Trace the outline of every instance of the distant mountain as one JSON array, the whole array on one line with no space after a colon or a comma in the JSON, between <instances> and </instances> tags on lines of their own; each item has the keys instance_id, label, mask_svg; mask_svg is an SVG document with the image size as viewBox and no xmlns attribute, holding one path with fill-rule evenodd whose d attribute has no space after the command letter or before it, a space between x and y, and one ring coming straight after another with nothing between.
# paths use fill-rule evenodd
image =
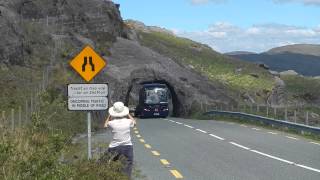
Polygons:
<instances>
[{"instance_id":1,"label":"distant mountain","mask_svg":"<svg viewBox=\"0 0 320 180\"><path fill-rule=\"evenodd\" d=\"M225 53L225 55L233 56L238 55L246 55L255 54L257 53L246 51L235 51L231 52Z\"/></svg>"},{"instance_id":2,"label":"distant mountain","mask_svg":"<svg viewBox=\"0 0 320 180\"><path fill-rule=\"evenodd\" d=\"M261 63L265 64L269 66L271 70L280 72L282 71L293 70L303 75L308 76L320 76L320 45L315 45L299 44L297 45L293 45L280 47L272 49L264 53L259 54L247 53L248 54L243 53L237 54L233 53L228 53L229 56L239 59L251 62L257 63Z\"/></svg>"},{"instance_id":3,"label":"distant mountain","mask_svg":"<svg viewBox=\"0 0 320 180\"><path fill-rule=\"evenodd\" d=\"M320 45L310 44L297 44L293 45L290 45L274 48L266 52L268 54L274 54L289 53L300 54L307 55L320 56Z\"/></svg>"}]
</instances>

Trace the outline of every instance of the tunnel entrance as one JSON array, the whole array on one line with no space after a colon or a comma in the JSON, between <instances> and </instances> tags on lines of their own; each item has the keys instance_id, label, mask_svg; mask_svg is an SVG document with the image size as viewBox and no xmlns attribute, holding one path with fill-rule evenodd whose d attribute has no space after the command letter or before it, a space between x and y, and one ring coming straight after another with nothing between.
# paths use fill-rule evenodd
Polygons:
<instances>
[{"instance_id":1,"label":"tunnel entrance","mask_svg":"<svg viewBox=\"0 0 320 180\"><path fill-rule=\"evenodd\" d=\"M164 80L155 80L153 81L144 81L142 82L132 81L132 84L130 84L127 94L126 93L125 103L133 113L135 110L135 112L140 113L139 111L141 111L141 105L146 102L142 102L144 101L152 100L145 96L141 96L141 90L147 85L160 85L158 84L164 85L167 90L168 114L169 116L178 117L180 116L180 102L174 88L171 84ZM162 106L158 108L164 108L166 107L160 104Z\"/></svg>"}]
</instances>

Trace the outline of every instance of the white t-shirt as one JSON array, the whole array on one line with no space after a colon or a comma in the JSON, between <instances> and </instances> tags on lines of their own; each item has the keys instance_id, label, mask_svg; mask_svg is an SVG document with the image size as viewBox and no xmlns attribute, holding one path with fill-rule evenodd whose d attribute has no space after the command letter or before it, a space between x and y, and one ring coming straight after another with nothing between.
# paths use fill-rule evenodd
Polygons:
<instances>
[{"instance_id":1,"label":"white t-shirt","mask_svg":"<svg viewBox=\"0 0 320 180\"><path fill-rule=\"evenodd\" d=\"M130 128L134 126L134 124L132 120L130 119L125 118L121 119L116 119L108 122L108 124L112 129L113 138L110 144L109 145L110 148L116 147L122 145L132 145L130 133Z\"/></svg>"}]
</instances>

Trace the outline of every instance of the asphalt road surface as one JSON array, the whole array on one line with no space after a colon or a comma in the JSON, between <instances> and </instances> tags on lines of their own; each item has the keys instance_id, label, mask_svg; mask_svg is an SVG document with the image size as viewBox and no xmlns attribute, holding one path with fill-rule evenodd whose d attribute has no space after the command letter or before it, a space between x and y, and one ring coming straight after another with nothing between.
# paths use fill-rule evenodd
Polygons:
<instances>
[{"instance_id":1,"label":"asphalt road surface","mask_svg":"<svg viewBox=\"0 0 320 180\"><path fill-rule=\"evenodd\" d=\"M320 144L316 142L300 137L296 137L289 134L253 126L210 120L211 121L192 120L173 118L165 119L139 119L137 127L133 130L132 134L134 145L135 165L140 169L147 180L168 180L175 179L198 180L308 180L320 180Z\"/></svg>"}]
</instances>

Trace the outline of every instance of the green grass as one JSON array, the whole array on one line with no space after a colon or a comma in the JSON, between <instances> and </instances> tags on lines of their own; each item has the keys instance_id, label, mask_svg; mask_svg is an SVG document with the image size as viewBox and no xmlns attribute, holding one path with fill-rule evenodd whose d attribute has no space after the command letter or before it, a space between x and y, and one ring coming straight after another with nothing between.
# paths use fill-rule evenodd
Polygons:
<instances>
[{"instance_id":1,"label":"green grass","mask_svg":"<svg viewBox=\"0 0 320 180\"><path fill-rule=\"evenodd\" d=\"M141 44L171 58L180 64L187 66L192 65L195 69L197 71L208 76L211 80L219 82L233 90L238 91L245 91L256 92L271 91L274 85L272 77L267 71L257 67L256 65L236 60L233 60L214 51L209 47L184 38L177 37L166 33L158 32L139 32L139 40ZM241 73L236 73L236 69L242 68ZM258 74L258 78L252 76L249 74Z\"/></svg>"},{"instance_id":2,"label":"green grass","mask_svg":"<svg viewBox=\"0 0 320 180\"><path fill-rule=\"evenodd\" d=\"M15 131L11 131L9 123L5 127L0 121L0 179L89 179L106 179L123 180L127 179L121 172L121 162L102 163L98 163L94 160L88 162L85 151L86 149L85 144L72 144L71 140L74 135L81 132L85 132L86 127L85 114L77 112L69 112L66 106L66 102L60 94L50 90L41 93L40 111L36 111L32 114L31 121L23 127L16 128ZM94 144L94 146L106 146L106 143L102 144ZM97 160L99 157L95 157Z\"/></svg>"},{"instance_id":3,"label":"green grass","mask_svg":"<svg viewBox=\"0 0 320 180\"><path fill-rule=\"evenodd\" d=\"M106 179L123 180L127 178L120 172L121 166L120 162L115 162L103 164L99 164L94 161L88 161L85 153L80 155L84 148L79 149L78 145L71 144L71 139L75 134L86 133L86 128L85 113L77 112L71 112L67 110L67 101L62 89L64 87L75 78L70 73L66 74L61 63L57 63L53 68L50 78L50 83L45 91L38 92L37 101L37 108L27 122L25 119L25 102L27 99L30 104L30 99L31 93L34 97L36 91L38 91L42 78L43 67L35 65L29 67L14 65L2 67L0 70L1 94L0 99L1 101L0 110L6 112L5 128L2 118L0 122L0 179ZM23 127L16 127L16 131L10 132L10 112L12 107L16 113L19 106L22 107L22 115ZM78 159L70 158L78 155ZM94 122L93 127L95 127L97 122ZM15 114L16 119L18 114Z\"/></svg>"},{"instance_id":4,"label":"green grass","mask_svg":"<svg viewBox=\"0 0 320 180\"><path fill-rule=\"evenodd\" d=\"M55 132L46 133L44 130L34 126L31 130L18 129L13 133L1 128L0 139L0 165L1 169L0 174L0 179L58 179L56 180L65 179L79 179L83 180L96 179L104 179L123 180L127 179L124 175L120 173L121 165L119 162L115 163L107 163L99 164L93 161L88 161L84 159L80 159L76 161L66 163L61 160L61 151L66 148L70 149L70 145L66 145L66 137L59 133Z\"/></svg>"},{"instance_id":5,"label":"green grass","mask_svg":"<svg viewBox=\"0 0 320 180\"><path fill-rule=\"evenodd\" d=\"M295 98L302 99L307 101L311 101L320 97L320 90L319 92L320 86L320 79L316 79L309 77L305 77L293 75L284 75L286 76L281 76L281 79L283 79L286 85L286 88L289 94Z\"/></svg>"}]
</instances>

